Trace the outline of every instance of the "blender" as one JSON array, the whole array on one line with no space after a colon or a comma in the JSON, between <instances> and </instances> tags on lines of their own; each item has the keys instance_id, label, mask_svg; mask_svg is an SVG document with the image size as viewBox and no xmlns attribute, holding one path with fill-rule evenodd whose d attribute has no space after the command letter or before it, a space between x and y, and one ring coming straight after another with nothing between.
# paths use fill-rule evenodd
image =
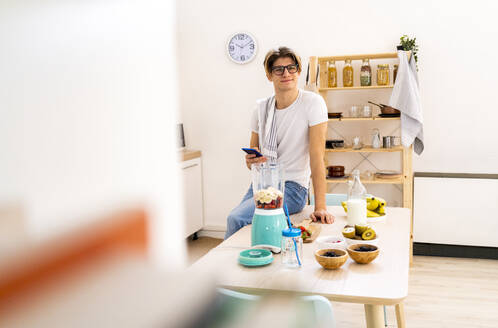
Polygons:
<instances>
[{"instance_id":1,"label":"blender","mask_svg":"<svg viewBox=\"0 0 498 328\"><path fill-rule=\"evenodd\" d=\"M270 245L281 248L282 230L287 229L287 221L283 209L284 193L285 185L283 168L280 164L266 163L253 164L251 168L253 195L255 203L255 211L252 223L252 235L251 242L252 246L259 245Z\"/></svg>"}]
</instances>

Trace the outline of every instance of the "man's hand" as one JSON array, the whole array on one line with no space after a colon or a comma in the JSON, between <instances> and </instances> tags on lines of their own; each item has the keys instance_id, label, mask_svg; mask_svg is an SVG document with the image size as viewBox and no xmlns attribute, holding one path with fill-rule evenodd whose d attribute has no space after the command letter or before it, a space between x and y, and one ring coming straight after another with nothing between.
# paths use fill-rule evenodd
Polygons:
<instances>
[{"instance_id":1,"label":"man's hand","mask_svg":"<svg viewBox=\"0 0 498 328\"><path fill-rule=\"evenodd\" d=\"M313 222L320 221L323 223L331 224L333 223L335 218L332 214L328 213L326 209L315 209L315 210L310 216Z\"/></svg>"},{"instance_id":2,"label":"man's hand","mask_svg":"<svg viewBox=\"0 0 498 328\"><path fill-rule=\"evenodd\" d=\"M249 170L250 169L252 164L263 163L267 161L267 158L264 156L260 157L256 157L256 155L254 154L248 154L245 156L246 162L246 164ZM258 147L254 147L258 152L260 151Z\"/></svg>"}]
</instances>

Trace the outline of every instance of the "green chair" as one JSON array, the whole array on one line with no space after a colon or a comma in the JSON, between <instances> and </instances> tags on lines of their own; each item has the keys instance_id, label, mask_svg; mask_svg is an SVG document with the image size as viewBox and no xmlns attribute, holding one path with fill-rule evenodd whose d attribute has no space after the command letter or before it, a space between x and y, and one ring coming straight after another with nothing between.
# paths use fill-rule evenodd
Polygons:
<instances>
[{"instance_id":1,"label":"green chair","mask_svg":"<svg viewBox=\"0 0 498 328\"><path fill-rule=\"evenodd\" d=\"M326 205L329 206L340 206L342 202L347 200L347 194L339 194L327 193L326 195L325 193L326 199ZM311 195L310 205L314 205L314 195ZM366 194L367 197L371 197L373 195L369 194Z\"/></svg>"},{"instance_id":2,"label":"green chair","mask_svg":"<svg viewBox=\"0 0 498 328\"><path fill-rule=\"evenodd\" d=\"M297 314L296 327L321 327L336 328L332 307L329 300L322 296L314 295L312 296L303 296L299 297L299 310ZM218 302L221 306L218 307L216 325L215 327L221 327L228 322L232 323L238 318L242 317L254 308L258 301L262 299L260 296L251 295L220 288L217 289L218 297ZM307 320L304 322L299 322L300 318Z\"/></svg>"},{"instance_id":3,"label":"green chair","mask_svg":"<svg viewBox=\"0 0 498 328\"><path fill-rule=\"evenodd\" d=\"M340 206L342 201L346 201L347 199L347 195L345 194L337 194L327 193L326 196L326 205L329 206ZM310 204L313 205L314 205L314 195L311 196Z\"/></svg>"}]
</instances>

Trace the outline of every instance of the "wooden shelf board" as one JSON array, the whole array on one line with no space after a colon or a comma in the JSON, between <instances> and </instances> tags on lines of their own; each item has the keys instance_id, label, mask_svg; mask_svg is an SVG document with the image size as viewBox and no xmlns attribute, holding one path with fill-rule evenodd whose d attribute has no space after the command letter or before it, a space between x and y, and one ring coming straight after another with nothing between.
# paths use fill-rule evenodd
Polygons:
<instances>
[{"instance_id":1,"label":"wooden shelf board","mask_svg":"<svg viewBox=\"0 0 498 328\"><path fill-rule=\"evenodd\" d=\"M378 117L362 117L356 118L350 117L334 118L330 118L329 121L370 121L374 120L378 121L391 120L400 120L400 117L382 117L376 116Z\"/></svg>"},{"instance_id":2,"label":"wooden shelf board","mask_svg":"<svg viewBox=\"0 0 498 328\"><path fill-rule=\"evenodd\" d=\"M376 85L374 86L361 86L345 87L325 88L319 88L320 93L321 92L328 91L338 91L351 90L355 90L382 89L393 88L394 85L388 85L382 86L384 85L378 86L380 85Z\"/></svg>"},{"instance_id":3,"label":"wooden shelf board","mask_svg":"<svg viewBox=\"0 0 498 328\"><path fill-rule=\"evenodd\" d=\"M357 150L354 150L350 147L331 149L325 149L325 152L356 152L360 153L373 152L398 152L403 151L403 147L401 146L397 146L390 148L373 148L369 146L366 146L361 149Z\"/></svg>"},{"instance_id":4,"label":"wooden shelf board","mask_svg":"<svg viewBox=\"0 0 498 328\"><path fill-rule=\"evenodd\" d=\"M318 61L319 63L323 62L327 62L332 60L339 61L343 61L347 59L356 60L362 60L366 58L371 59L369 60L378 59L387 59L392 58L396 59L398 57L397 52L392 52L394 53L387 53L367 54L345 55L338 56L334 56L318 57Z\"/></svg>"},{"instance_id":5,"label":"wooden shelf board","mask_svg":"<svg viewBox=\"0 0 498 328\"><path fill-rule=\"evenodd\" d=\"M390 179L384 179L374 178L369 180L367 179L361 179L362 184L403 184L403 177L398 177L400 178ZM345 179L326 179L327 184L328 183L347 183L349 179L347 178L343 178Z\"/></svg>"}]
</instances>

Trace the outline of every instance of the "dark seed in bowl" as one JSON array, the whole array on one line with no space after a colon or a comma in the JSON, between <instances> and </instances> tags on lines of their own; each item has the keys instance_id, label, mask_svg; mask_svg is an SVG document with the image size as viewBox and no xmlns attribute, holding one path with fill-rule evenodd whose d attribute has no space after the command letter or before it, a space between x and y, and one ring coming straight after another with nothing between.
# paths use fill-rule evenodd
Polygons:
<instances>
[{"instance_id":1,"label":"dark seed in bowl","mask_svg":"<svg viewBox=\"0 0 498 328\"><path fill-rule=\"evenodd\" d=\"M341 255L334 253L336 252L331 251L327 251L327 252L322 255L322 256L329 257L337 257L341 256Z\"/></svg>"},{"instance_id":2,"label":"dark seed in bowl","mask_svg":"<svg viewBox=\"0 0 498 328\"><path fill-rule=\"evenodd\" d=\"M368 252L377 250L375 249L377 248L366 246L360 246L360 247L355 249L355 251L364 252Z\"/></svg>"}]
</instances>

